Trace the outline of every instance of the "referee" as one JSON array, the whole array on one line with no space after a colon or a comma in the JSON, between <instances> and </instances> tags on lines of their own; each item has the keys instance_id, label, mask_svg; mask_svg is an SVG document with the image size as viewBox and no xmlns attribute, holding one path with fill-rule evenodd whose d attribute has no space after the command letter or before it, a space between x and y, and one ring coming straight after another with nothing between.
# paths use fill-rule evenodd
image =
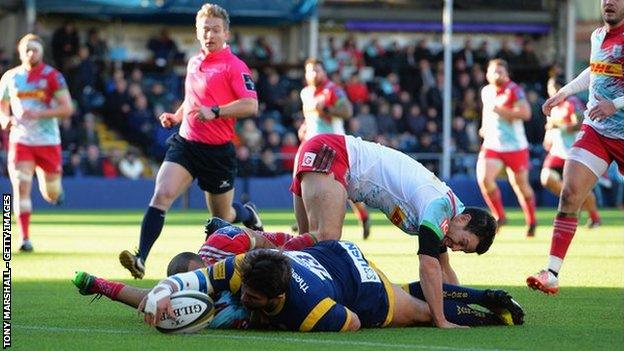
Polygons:
<instances>
[{"instance_id":1,"label":"referee","mask_svg":"<svg viewBox=\"0 0 624 351\"><path fill-rule=\"evenodd\" d=\"M229 36L229 16L226 10L215 4L205 4L196 14L196 34L202 50L188 61L185 83L185 96L182 106L174 113L163 113L159 118L162 125L167 128L182 123L179 132L168 139L169 148L157 175L154 193L142 222L139 247L135 255L125 249L119 256L120 262L136 278L141 279L145 272L145 262L150 250L162 231L166 212L180 195L187 190L195 178L205 194L207 205L212 215L230 222L241 222L253 230L262 230L262 224L254 205L250 203L242 204L234 201L234 182L237 171L237 162L233 142L235 120L256 115L258 107L257 95L250 71L246 64L233 54L226 42Z\"/></svg>"}]
</instances>

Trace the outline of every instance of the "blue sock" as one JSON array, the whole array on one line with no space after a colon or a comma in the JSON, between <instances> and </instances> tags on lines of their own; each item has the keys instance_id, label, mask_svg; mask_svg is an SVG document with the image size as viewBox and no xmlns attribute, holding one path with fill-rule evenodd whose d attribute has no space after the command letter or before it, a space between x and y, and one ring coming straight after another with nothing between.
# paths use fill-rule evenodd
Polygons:
<instances>
[{"instance_id":1,"label":"blue sock","mask_svg":"<svg viewBox=\"0 0 624 351\"><path fill-rule=\"evenodd\" d=\"M247 209L239 202L233 202L232 206L235 210L236 214L234 221L232 223L245 222L249 221L253 219L253 214Z\"/></svg>"},{"instance_id":2,"label":"blue sock","mask_svg":"<svg viewBox=\"0 0 624 351\"><path fill-rule=\"evenodd\" d=\"M484 302L485 290L480 290L447 284L443 284L443 297L446 299L451 299L462 302L466 304L480 304ZM409 294L421 300L426 301L419 281L407 284L403 287Z\"/></svg>"},{"instance_id":3,"label":"blue sock","mask_svg":"<svg viewBox=\"0 0 624 351\"><path fill-rule=\"evenodd\" d=\"M444 315L448 321L459 325L470 326L501 325L502 323L498 317L496 317L493 313L477 310L460 301L451 299L444 299Z\"/></svg>"},{"instance_id":4,"label":"blue sock","mask_svg":"<svg viewBox=\"0 0 624 351\"><path fill-rule=\"evenodd\" d=\"M165 215L165 211L150 206L147 210L144 216L141 228L138 256L145 262L150 250L160 234L164 225Z\"/></svg>"}]
</instances>

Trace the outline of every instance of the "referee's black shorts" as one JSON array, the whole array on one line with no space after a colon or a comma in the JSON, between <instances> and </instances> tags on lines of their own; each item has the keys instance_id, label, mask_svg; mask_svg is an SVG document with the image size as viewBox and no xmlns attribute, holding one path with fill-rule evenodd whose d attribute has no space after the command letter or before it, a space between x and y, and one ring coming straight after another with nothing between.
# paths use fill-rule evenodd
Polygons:
<instances>
[{"instance_id":1,"label":"referee's black shorts","mask_svg":"<svg viewBox=\"0 0 624 351\"><path fill-rule=\"evenodd\" d=\"M164 160L176 163L183 167L195 178L197 178L199 187L204 191L213 194L222 194L234 188L234 182L237 172L238 163L237 163L235 147L231 142L219 145L211 145L187 140L176 133L167 140L168 148Z\"/></svg>"}]
</instances>

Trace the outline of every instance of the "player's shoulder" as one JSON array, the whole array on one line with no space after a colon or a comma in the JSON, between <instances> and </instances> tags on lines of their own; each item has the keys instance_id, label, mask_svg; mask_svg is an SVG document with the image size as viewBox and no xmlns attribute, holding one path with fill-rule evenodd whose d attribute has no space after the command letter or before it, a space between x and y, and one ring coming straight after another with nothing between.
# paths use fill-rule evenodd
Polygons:
<instances>
[{"instance_id":1,"label":"player's shoulder","mask_svg":"<svg viewBox=\"0 0 624 351\"><path fill-rule=\"evenodd\" d=\"M24 68L23 70L22 66L17 66L10 69L9 69L1 76L2 80L10 79L14 77L22 72L24 72Z\"/></svg>"},{"instance_id":2,"label":"player's shoulder","mask_svg":"<svg viewBox=\"0 0 624 351\"><path fill-rule=\"evenodd\" d=\"M606 34L606 28L605 26L601 26L597 28L592 32L591 37L592 39L600 35L602 35Z\"/></svg>"}]
</instances>

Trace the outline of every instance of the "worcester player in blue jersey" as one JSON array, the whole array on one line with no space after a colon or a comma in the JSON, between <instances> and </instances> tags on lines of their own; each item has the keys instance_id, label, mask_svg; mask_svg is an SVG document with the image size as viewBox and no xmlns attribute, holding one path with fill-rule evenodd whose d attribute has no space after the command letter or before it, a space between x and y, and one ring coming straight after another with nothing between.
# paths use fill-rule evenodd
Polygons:
<instances>
[{"instance_id":1,"label":"worcester player in blue jersey","mask_svg":"<svg viewBox=\"0 0 624 351\"><path fill-rule=\"evenodd\" d=\"M227 291L239 296L244 306L253 311L262 313L273 327L296 331L341 331L356 330L362 327L408 326L432 322L431 315L425 302L412 296L397 286L391 285L382 273L366 260L357 246L349 242L325 241L303 251L282 252L275 250L257 250L221 261L212 267L175 275L163 281L152 290L139 306L139 310L145 310L145 321L154 326L154 315L169 311L171 307L169 297L172 292L187 289L199 290L211 294ZM459 324L470 325L521 324L523 313L520 307L514 304L508 295L488 296L487 291L479 291L457 287L447 287L458 291L470 300L445 299L445 312L447 318ZM506 312L508 321L503 321L493 314L476 311L468 307L467 303L487 304L493 302L515 312ZM415 296L422 296L422 290L416 283L405 289Z\"/></svg>"}]
</instances>

